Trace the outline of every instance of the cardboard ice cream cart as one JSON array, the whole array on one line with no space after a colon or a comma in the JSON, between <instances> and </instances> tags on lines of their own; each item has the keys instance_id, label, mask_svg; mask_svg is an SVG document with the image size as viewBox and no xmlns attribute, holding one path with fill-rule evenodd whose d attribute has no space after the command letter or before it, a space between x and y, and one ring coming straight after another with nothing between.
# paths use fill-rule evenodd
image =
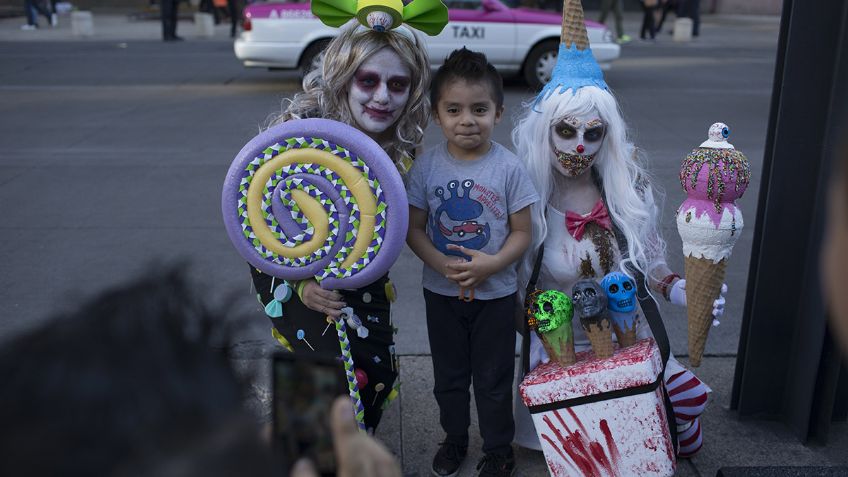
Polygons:
<instances>
[{"instance_id":1,"label":"cardboard ice cream cart","mask_svg":"<svg viewBox=\"0 0 848 477\"><path fill-rule=\"evenodd\" d=\"M596 359L591 351L577 353L577 362L565 368L553 361L539 366L526 375L519 388L521 398L530 410L551 476L597 475L611 476L673 475L676 465L674 447L670 435L662 384L663 365L660 351L652 338L646 338L627 348L617 349L611 358Z\"/></svg>"}]
</instances>

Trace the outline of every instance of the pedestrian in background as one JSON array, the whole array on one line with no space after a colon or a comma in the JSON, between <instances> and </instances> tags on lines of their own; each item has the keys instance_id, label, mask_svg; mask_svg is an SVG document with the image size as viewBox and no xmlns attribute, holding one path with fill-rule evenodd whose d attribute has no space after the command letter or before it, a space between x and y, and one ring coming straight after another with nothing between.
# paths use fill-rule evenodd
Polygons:
<instances>
[{"instance_id":1,"label":"pedestrian in background","mask_svg":"<svg viewBox=\"0 0 848 477\"><path fill-rule=\"evenodd\" d=\"M230 18L231 26L230 35L231 39L235 37L238 30L238 26L241 15L241 0L227 0L227 11Z\"/></svg>"},{"instance_id":2,"label":"pedestrian in background","mask_svg":"<svg viewBox=\"0 0 848 477\"><path fill-rule=\"evenodd\" d=\"M656 33L660 33L663 25L669 12L672 11L677 12L678 6L678 0L661 0L660 4L661 16L656 26Z\"/></svg>"},{"instance_id":3,"label":"pedestrian in background","mask_svg":"<svg viewBox=\"0 0 848 477\"><path fill-rule=\"evenodd\" d=\"M658 4L658 0L642 0L641 3L644 13L640 33L640 37L642 40L646 40L646 30L648 33L651 40L655 40L656 31L655 26L655 14Z\"/></svg>"},{"instance_id":4,"label":"pedestrian in background","mask_svg":"<svg viewBox=\"0 0 848 477\"><path fill-rule=\"evenodd\" d=\"M179 0L160 0L160 7L163 32L163 40L167 42L177 41L181 41L184 39L176 35L177 22L178 16L178 8Z\"/></svg>"},{"instance_id":5,"label":"pedestrian in background","mask_svg":"<svg viewBox=\"0 0 848 477\"><path fill-rule=\"evenodd\" d=\"M55 26L55 20L51 16L47 9L42 5L41 0L25 0L24 2L25 12L27 20L27 24L21 26L21 29L26 30L33 30L38 28L37 15L40 14L44 16L49 24Z\"/></svg>"},{"instance_id":6,"label":"pedestrian in background","mask_svg":"<svg viewBox=\"0 0 848 477\"><path fill-rule=\"evenodd\" d=\"M692 19L692 35L696 37L699 36L700 16L700 0L678 0L677 18L682 18L684 17Z\"/></svg>"},{"instance_id":7,"label":"pedestrian in background","mask_svg":"<svg viewBox=\"0 0 848 477\"><path fill-rule=\"evenodd\" d=\"M622 9L621 0L602 0L601 13L599 23L604 23L611 9L615 20L616 36L618 43L626 43L631 41L631 37L625 34L624 34L622 22Z\"/></svg>"}]
</instances>

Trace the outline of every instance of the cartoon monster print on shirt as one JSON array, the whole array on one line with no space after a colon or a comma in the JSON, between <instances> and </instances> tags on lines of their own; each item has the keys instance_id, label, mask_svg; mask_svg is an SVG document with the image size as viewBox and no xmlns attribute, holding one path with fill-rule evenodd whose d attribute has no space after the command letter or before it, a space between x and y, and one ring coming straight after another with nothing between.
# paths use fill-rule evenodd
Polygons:
<instances>
[{"instance_id":1,"label":"cartoon monster print on shirt","mask_svg":"<svg viewBox=\"0 0 848 477\"><path fill-rule=\"evenodd\" d=\"M482 216L484 208L481 203L469 197L470 192L474 186L474 180L467 179L462 182L463 195L458 194L459 181L453 180L447 184L448 189L447 193L441 186L435 188L434 193L441 200L441 204L430 216L430 229L434 246L444 254L470 259L468 256L458 251L448 249L446 245L451 244L459 245L471 249L480 250L487 244L490 238L490 227L488 223L479 224L478 219Z\"/></svg>"}]
</instances>

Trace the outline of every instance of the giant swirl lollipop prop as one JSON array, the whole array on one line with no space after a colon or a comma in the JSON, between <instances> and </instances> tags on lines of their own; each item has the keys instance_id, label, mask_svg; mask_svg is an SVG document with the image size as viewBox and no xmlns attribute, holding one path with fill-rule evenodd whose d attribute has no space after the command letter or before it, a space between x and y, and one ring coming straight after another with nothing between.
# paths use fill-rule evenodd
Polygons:
<instances>
[{"instance_id":1,"label":"giant swirl lollipop prop","mask_svg":"<svg viewBox=\"0 0 848 477\"><path fill-rule=\"evenodd\" d=\"M268 129L247 143L237 155L226 176L222 196L222 211L227 232L235 247L245 260L264 273L286 280L315 278L324 289L354 289L370 284L384 275L399 256L408 225L408 204L402 180L393 163L381 147L359 130L335 121L320 119L291 120ZM360 399L344 320L335 320L351 397L355 404L358 424L364 429L364 408Z\"/></svg>"}]
</instances>

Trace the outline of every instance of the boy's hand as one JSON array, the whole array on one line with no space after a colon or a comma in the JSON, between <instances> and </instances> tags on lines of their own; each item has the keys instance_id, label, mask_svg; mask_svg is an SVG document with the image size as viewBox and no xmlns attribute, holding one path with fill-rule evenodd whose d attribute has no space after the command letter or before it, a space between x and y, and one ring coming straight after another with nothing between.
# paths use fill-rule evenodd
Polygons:
<instances>
[{"instance_id":1,"label":"boy's hand","mask_svg":"<svg viewBox=\"0 0 848 477\"><path fill-rule=\"evenodd\" d=\"M500 269L500 262L496 257L477 250L467 248L452 244L448 244L447 249L458 251L472 258L468 261L455 261L446 265L454 273L447 275L447 278L455 281L461 286L467 288L472 288L478 285Z\"/></svg>"},{"instance_id":2,"label":"boy's hand","mask_svg":"<svg viewBox=\"0 0 848 477\"><path fill-rule=\"evenodd\" d=\"M465 263L466 261L459 257L446 255L443 255L443 260L440 261L440 266L437 271L447 278L449 279L453 279L452 276L456 274L456 270L452 266L455 264Z\"/></svg>"}]
</instances>

